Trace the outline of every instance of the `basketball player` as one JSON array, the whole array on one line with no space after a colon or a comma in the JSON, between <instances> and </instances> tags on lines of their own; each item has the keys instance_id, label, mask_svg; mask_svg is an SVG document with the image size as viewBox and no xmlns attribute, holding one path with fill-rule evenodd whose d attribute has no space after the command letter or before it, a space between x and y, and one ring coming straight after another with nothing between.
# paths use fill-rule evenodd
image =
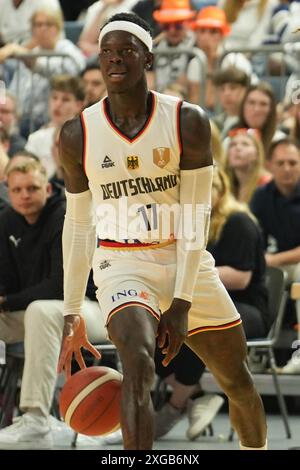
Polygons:
<instances>
[{"instance_id":1,"label":"basketball player","mask_svg":"<svg viewBox=\"0 0 300 470\"><path fill-rule=\"evenodd\" d=\"M151 449L153 441L153 414L150 393L154 378L154 355L156 338L165 355L163 364L167 365L176 355L184 342L206 363L229 399L231 421L239 436L241 448L266 449L266 426L263 408L246 366L246 346L239 315L217 275L212 257L205 249L211 196L212 162L210 147L210 130L207 118L198 106L182 103L176 98L148 91L144 72L152 65L152 41L147 23L131 13L114 15L101 30L99 39L101 68L109 96L83 111L81 118L70 121L62 128L60 144L67 194L67 208L63 237L65 282L65 332L59 367L70 374L70 360L73 351L83 368L80 346L87 344L80 312L89 270L92 264L100 305L105 316L109 336L118 349L123 366L122 411L121 424L125 449ZM172 205L179 206L179 225L185 229L174 232L170 217L169 233L160 235L159 219L166 220L164 211ZM95 215L97 224L97 245L95 249ZM186 225L185 218L189 211L192 216ZM165 165L156 163L165 160Z\"/></svg>"}]
</instances>

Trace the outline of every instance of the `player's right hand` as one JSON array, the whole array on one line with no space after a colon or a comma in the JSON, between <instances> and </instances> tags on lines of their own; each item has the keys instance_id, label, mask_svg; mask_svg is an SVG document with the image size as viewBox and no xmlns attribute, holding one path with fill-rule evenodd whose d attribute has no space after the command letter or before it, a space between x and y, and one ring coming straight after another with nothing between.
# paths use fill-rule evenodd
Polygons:
<instances>
[{"instance_id":1,"label":"player's right hand","mask_svg":"<svg viewBox=\"0 0 300 470\"><path fill-rule=\"evenodd\" d=\"M85 322L83 317L79 315L68 315L64 317L64 327L61 351L58 364L58 373L64 372L68 379L71 375L71 365L73 354L74 353L75 358L81 369L86 368L86 365L82 356L81 347L83 347L91 352L97 359L101 359L101 354L96 350L88 340L86 330Z\"/></svg>"}]
</instances>

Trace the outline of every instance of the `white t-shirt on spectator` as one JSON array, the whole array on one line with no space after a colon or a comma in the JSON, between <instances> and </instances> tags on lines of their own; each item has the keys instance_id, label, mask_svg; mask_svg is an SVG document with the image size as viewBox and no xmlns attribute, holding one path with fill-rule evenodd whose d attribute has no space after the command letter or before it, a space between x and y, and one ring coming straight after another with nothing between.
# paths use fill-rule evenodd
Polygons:
<instances>
[{"instance_id":1,"label":"white t-shirt on spectator","mask_svg":"<svg viewBox=\"0 0 300 470\"><path fill-rule=\"evenodd\" d=\"M236 21L231 26L231 32L225 39L225 46L228 50L237 47L257 46L263 43L264 38L268 35L273 8L279 4L279 0L267 0L263 15L259 17L258 8L259 0L248 0L244 5L239 14ZM223 8L226 0L218 0L218 7Z\"/></svg>"},{"instance_id":2,"label":"white t-shirt on spectator","mask_svg":"<svg viewBox=\"0 0 300 470\"><path fill-rule=\"evenodd\" d=\"M48 77L50 75L66 73L72 75L78 75L80 71L84 69L86 65L86 60L80 49L68 39L61 39L57 41L53 53L66 54L70 57L59 58L61 57L51 57L51 59L44 57L39 57L36 62L35 68L34 70L42 73L43 71L47 72ZM33 52L38 53L43 51L38 47L33 48Z\"/></svg>"},{"instance_id":3,"label":"white t-shirt on spectator","mask_svg":"<svg viewBox=\"0 0 300 470\"><path fill-rule=\"evenodd\" d=\"M48 178L50 178L55 174L56 170L56 164L53 158L52 153L52 148L54 140L55 132L56 127L50 127L41 129L29 135L27 145L26 143L25 149L33 153L39 157L43 166L47 169Z\"/></svg>"},{"instance_id":4,"label":"white t-shirt on spectator","mask_svg":"<svg viewBox=\"0 0 300 470\"><path fill-rule=\"evenodd\" d=\"M58 0L24 0L16 10L13 4L13 0L0 0L0 37L3 43L10 43L8 42L20 43L29 40L31 37L31 17L35 12L44 8L57 9L61 9Z\"/></svg>"},{"instance_id":5,"label":"white t-shirt on spectator","mask_svg":"<svg viewBox=\"0 0 300 470\"><path fill-rule=\"evenodd\" d=\"M105 21L115 14L120 13L126 12L130 12L133 7L137 2L137 0L124 0L119 3L113 4L108 6L105 11ZM105 8L105 4L102 0L97 1L88 8L86 16L84 22L84 31L90 27L94 20L97 15ZM100 27L103 25L99 25L99 29Z\"/></svg>"}]
</instances>

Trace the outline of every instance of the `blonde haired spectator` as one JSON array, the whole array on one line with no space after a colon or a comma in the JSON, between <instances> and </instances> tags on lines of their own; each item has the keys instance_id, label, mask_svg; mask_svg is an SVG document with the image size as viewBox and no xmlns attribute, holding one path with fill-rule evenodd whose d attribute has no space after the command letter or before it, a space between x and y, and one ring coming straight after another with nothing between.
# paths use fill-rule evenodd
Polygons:
<instances>
[{"instance_id":1,"label":"blonde haired spectator","mask_svg":"<svg viewBox=\"0 0 300 470\"><path fill-rule=\"evenodd\" d=\"M265 159L263 147L260 139L259 132L255 129L236 129L230 132L231 137L226 157L225 170L228 176L229 176L231 191L239 202L249 203L257 187L267 183L271 180L271 176L264 167Z\"/></svg>"}]
</instances>

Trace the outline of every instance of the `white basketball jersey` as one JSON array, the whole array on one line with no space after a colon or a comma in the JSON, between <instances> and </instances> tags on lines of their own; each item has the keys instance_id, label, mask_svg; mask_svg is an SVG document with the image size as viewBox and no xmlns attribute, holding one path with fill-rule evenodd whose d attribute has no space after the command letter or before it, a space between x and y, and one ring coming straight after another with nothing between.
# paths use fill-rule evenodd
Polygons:
<instances>
[{"instance_id":1,"label":"white basketball jersey","mask_svg":"<svg viewBox=\"0 0 300 470\"><path fill-rule=\"evenodd\" d=\"M174 221L170 212L170 207L178 211L179 195L179 168L181 148L179 125L179 117L181 102L178 98L151 92L152 100L151 112L144 126L134 138L128 138L114 125L107 111L107 97L82 112L82 122L84 133L84 167L89 183L97 216L97 233L99 238L120 241L151 243L159 243L174 238Z\"/></svg>"}]
</instances>

